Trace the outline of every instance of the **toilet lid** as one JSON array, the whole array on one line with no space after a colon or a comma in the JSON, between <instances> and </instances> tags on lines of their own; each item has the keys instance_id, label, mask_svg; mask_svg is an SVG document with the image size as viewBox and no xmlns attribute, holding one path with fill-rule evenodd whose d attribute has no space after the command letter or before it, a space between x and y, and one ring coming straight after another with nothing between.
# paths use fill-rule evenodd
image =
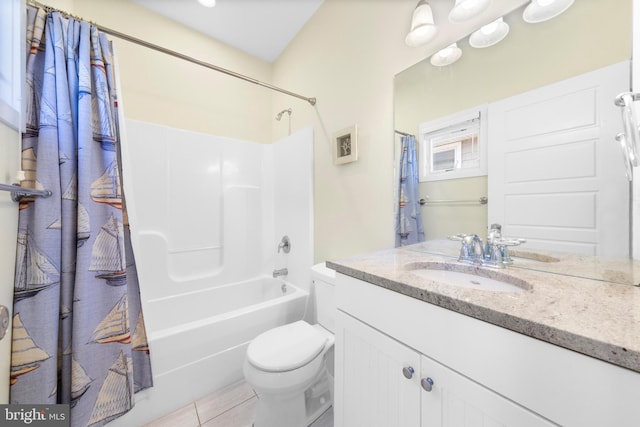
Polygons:
<instances>
[{"instance_id":1,"label":"toilet lid","mask_svg":"<svg viewBox=\"0 0 640 427\"><path fill-rule=\"evenodd\" d=\"M261 334L250 343L247 350L247 359L255 367L264 371L279 372L289 371L304 366L320 354L326 344L326 336L304 321L298 321L293 323L274 328Z\"/></svg>"}]
</instances>

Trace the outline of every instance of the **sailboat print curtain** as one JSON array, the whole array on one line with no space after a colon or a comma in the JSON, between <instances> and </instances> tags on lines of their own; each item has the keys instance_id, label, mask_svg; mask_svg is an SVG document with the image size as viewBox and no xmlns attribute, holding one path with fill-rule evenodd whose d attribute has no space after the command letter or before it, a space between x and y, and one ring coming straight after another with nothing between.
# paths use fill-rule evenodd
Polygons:
<instances>
[{"instance_id":1,"label":"sailboat print curtain","mask_svg":"<svg viewBox=\"0 0 640 427\"><path fill-rule=\"evenodd\" d=\"M24 185L53 191L52 197L21 201L20 206L14 298L10 399L12 404L70 404L71 426L102 425L132 409L134 392L152 386L151 371L134 260L130 245L120 180L117 107L112 48L106 37L88 23L29 6L27 42L30 49L27 60L27 128L22 140L22 168L26 174Z\"/></svg>"},{"instance_id":2,"label":"sailboat print curtain","mask_svg":"<svg viewBox=\"0 0 640 427\"><path fill-rule=\"evenodd\" d=\"M419 203L418 180L418 171L416 149L416 141L414 135L409 135L401 137L401 150L399 170L399 184L396 212L395 230L396 234L395 245L397 247L417 243L425 240L425 237L422 220L421 207Z\"/></svg>"}]
</instances>

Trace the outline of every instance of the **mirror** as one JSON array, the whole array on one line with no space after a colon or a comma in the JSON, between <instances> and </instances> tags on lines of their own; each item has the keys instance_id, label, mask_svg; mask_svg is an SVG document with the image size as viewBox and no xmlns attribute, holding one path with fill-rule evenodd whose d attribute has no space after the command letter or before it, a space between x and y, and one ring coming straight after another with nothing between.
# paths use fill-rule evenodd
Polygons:
<instances>
[{"instance_id":1,"label":"mirror","mask_svg":"<svg viewBox=\"0 0 640 427\"><path fill-rule=\"evenodd\" d=\"M394 82L394 118L396 131L415 135L420 143L420 125L481 105L498 101L615 64L630 60L632 33L632 1L625 0L614 8L605 0L596 0L587 2L575 2L569 10L552 20L537 24L527 24L522 20L523 5L503 18L510 26L510 33L502 42L487 48L475 49L470 46L465 32L457 42L463 53L459 61L447 67L434 67L427 58L396 75ZM474 202L487 195L488 178L483 176L420 182L420 196L427 201L459 201L459 203L428 203L422 208L426 239L441 239L457 233L475 233L485 238L489 221L487 205ZM615 243L628 253L630 243L628 238ZM611 206L610 214L619 218L627 213L618 211L616 206ZM630 282L633 274L628 272L619 281ZM488 177L492 176L491 154L489 154ZM596 271L585 273L588 277L600 278ZM617 167L622 171L622 160L618 159ZM613 103L613 98L597 101ZM540 269L553 269L543 264Z\"/></svg>"}]
</instances>

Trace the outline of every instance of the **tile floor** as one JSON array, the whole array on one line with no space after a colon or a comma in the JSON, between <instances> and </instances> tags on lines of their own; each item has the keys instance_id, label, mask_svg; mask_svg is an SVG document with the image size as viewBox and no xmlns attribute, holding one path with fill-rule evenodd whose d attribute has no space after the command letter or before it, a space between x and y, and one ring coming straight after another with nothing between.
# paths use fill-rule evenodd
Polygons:
<instances>
[{"instance_id":1,"label":"tile floor","mask_svg":"<svg viewBox=\"0 0 640 427\"><path fill-rule=\"evenodd\" d=\"M253 423L258 399L252 388L242 381L196 401L167 415L148 423L144 427L251 427ZM309 427L333 427L333 412L331 407Z\"/></svg>"}]
</instances>

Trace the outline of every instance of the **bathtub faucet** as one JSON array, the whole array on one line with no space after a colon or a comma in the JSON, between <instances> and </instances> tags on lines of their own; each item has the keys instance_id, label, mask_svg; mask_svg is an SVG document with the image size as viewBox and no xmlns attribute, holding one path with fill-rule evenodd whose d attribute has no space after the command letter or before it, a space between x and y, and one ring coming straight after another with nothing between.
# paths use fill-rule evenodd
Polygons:
<instances>
[{"instance_id":1,"label":"bathtub faucet","mask_svg":"<svg viewBox=\"0 0 640 427\"><path fill-rule=\"evenodd\" d=\"M276 278L280 276L285 276L288 274L288 270L287 268L284 268L280 269L275 269L273 272L273 277Z\"/></svg>"}]
</instances>

